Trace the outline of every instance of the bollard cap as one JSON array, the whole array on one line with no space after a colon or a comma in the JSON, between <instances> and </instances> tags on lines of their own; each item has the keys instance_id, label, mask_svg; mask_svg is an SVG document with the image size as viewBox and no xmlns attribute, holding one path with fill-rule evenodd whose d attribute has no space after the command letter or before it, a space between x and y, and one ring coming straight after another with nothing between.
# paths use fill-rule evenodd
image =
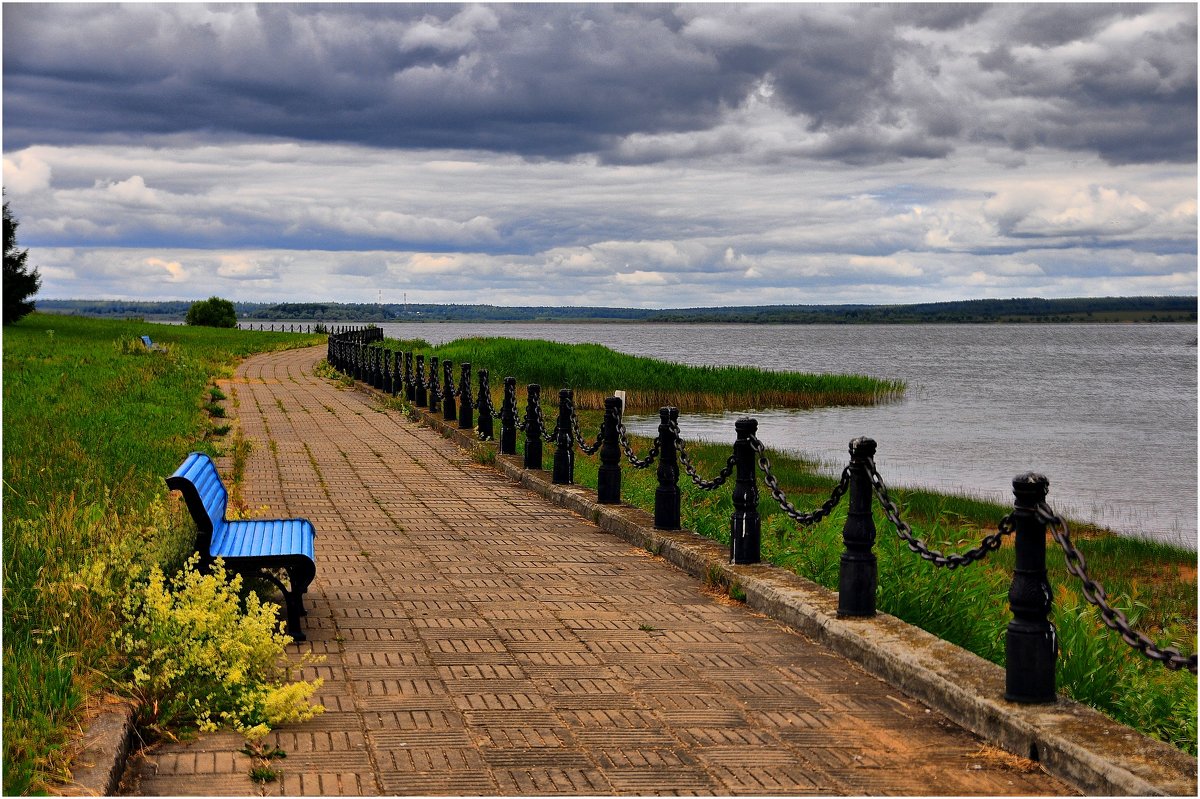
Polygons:
<instances>
[{"instance_id":1,"label":"bollard cap","mask_svg":"<svg viewBox=\"0 0 1200 799\"><path fill-rule=\"evenodd\" d=\"M671 408L668 406L660 406L659 413L661 422L665 423L669 421Z\"/></svg>"},{"instance_id":2,"label":"bollard cap","mask_svg":"<svg viewBox=\"0 0 1200 799\"><path fill-rule=\"evenodd\" d=\"M739 435L748 435L756 433L758 427L758 423L756 419L748 417L739 418L735 423L735 429Z\"/></svg>"},{"instance_id":3,"label":"bollard cap","mask_svg":"<svg viewBox=\"0 0 1200 799\"><path fill-rule=\"evenodd\" d=\"M1049 480L1044 475L1033 472L1029 472L1014 477L1012 483L1014 494L1018 504L1035 505L1045 500L1049 486Z\"/></svg>"},{"instance_id":4,"label":"bollard cap","mask_svg":"<svg viewBox=\"0 0 1200 799\"><path fill-rule=\"evenodd\" d=\"M616 396L609 396L611 397L606 397L604 401L606 410L609 409L621 410L623 404L621 398Z\"/></svg>"},{"instance_id":5,"label":"bollard cap","mask_svg":"<svg viewBox=\"0 0 1200 799\"><path fill-rule=\"evenodd\" d=\"M849 441L849 453L852 458L874 458L877 451L877 444L875 440L868 437L858 437Z\"/></svg>"},{"instance_id":6,"label":"bollard cap","mask_svg":"<svg viewBox=\"0 0 1200 799\"><path fill-rule=\"evenodd\" d=\"M562 388L559 392L560 399L565 399L570 397L574 394L572 390L567 388Z\"/></svg>"}]
</instances>

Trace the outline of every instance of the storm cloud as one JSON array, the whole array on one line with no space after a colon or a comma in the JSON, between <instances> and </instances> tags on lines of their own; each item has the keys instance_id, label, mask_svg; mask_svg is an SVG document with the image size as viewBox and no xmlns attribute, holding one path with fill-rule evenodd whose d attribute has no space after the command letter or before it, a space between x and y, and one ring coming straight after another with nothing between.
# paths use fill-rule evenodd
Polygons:
<instances>
[{"instance_id":1,"label":"storm cloud","mask_svg":"<svg viewBox=\"0 0 1200 799\"><path fill-rule=\"evenodd\" d=\"M396 288L411 278L452 275L463 293L487 289L509 299L621 304L714 304L737 301L872 301L876 291L905 301L997 295L1195 292L1196 8L1192 5L971 4L395 5L10 4L4 7L4 183L27 245L45 264L44 296L177 293L216 281L246 299L298 296L291 275L315 298L362 299L384 277ZM140 277L121 287L112 276L126 260ZM1080 263L1093 264L1096 280L1089 288Z\"/></svg>"}]
</instances>

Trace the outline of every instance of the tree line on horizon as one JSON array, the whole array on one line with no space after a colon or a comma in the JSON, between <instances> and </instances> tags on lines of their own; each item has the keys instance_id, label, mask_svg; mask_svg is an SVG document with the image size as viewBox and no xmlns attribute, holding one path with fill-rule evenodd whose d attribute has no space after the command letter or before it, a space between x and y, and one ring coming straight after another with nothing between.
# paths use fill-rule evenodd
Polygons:
<instances>
[{"instance_id":1,"label":"tree line on horizon","mask_svg":"<svg viewBox=\"0 0 1200 799\"><path fill-rule=\"evenodd\" d=\"M1043 298L987 299L901 305L784 305L666 309L615 308L592 306L513 306L450 304L341 303L335 302L277 303L232 302L240 321L353 322L417 322L421 321L620 322L780 324L866 324L1096 322L1142 321L1153 322L1197 322L1197 296L1166 297ZM193 302L187 301L66 300L38 300L39 311L113 317L137 316L183 319Z\"/></svg>"}]
</instances>

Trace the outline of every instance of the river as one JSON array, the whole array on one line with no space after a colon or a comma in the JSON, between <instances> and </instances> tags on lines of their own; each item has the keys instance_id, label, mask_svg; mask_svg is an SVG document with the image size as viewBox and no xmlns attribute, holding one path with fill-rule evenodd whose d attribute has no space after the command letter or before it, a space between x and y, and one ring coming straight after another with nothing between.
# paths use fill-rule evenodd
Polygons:
<instances>
[{"instance_id":1,"label":"river","mask_svg":"<svg viewBox=\"0 0 1200 799\"><path fill-rule=\"evenodd\" d=\"M878 441L877 466L888 485L922 486L1010 503L1012 477L1033 470L1050 478L1049 503L1060 513L1102 524L1123 535L1155 538L1195 549L1197 538L1197 331L1196 325L1089 324L1037 325L803 325L797 326L497 323L404 323L382 325L388 338L422 337L432 344L473 335L600 343L624 352L697 365L743 364L778 370L853 373L907 380L905 398L885 405L804 410L743 410L722 414L683 414L679 425L684 438L733 442L735 418L753 414L766 445L814 457L838 472L848 459L847 442L862 434ZM626 418L627 428L655 435L657 414Z\"/></svg>"}]
</instances>

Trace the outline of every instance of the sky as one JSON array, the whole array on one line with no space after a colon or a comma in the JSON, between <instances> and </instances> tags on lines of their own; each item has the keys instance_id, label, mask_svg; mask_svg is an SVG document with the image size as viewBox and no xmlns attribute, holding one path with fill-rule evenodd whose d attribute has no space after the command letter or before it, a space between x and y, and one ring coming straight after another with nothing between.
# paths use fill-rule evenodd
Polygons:
<instances>
[{"instance_id":1,"label":"sky","mask_svg":"<svg viewBox=\"0 0 1200 799\"><path fill-rule=\"evenodd\" d=\"M3 4L3 185L23 246L42 276L41 298L195 299L216 295L242 301L432 302L670 308L725 305L925 302L975 298L1182 295L1197 293L1197 8L1195 4L681 4L80 5Z\"/></svg>"}]
</instances>

